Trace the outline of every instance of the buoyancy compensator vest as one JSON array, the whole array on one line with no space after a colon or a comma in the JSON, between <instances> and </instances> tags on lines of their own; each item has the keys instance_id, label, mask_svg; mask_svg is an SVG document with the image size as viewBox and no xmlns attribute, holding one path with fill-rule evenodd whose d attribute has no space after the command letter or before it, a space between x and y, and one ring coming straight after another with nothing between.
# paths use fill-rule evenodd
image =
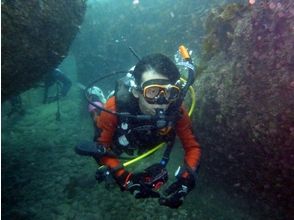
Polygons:
<instances>
[{"instance_id":1,"label":"buoyancy compensator vest","mask_svg":"<svg viewBox=\"0 0 294 220\"><path fill-rule=\"evenodd\" d=\"M176 122L180 117L179 107L172 104L162 116L162 119L159 117L153 119L145 120L141 118L127 117L127 115L140 115L138 100L134 97L131 91L132 75L128 73L127 75L118 80L116 84L115 96L116 102L116 111L121 113L118 117L118 125L117 129L115 133L115 147L114 151L119 155L124 152L130 155L134 155L135 151L139 154L141 154L158 144L164 142L169 142L174 140L175 136L175 129L174 129Z\"/></svg>"}]
</instances>

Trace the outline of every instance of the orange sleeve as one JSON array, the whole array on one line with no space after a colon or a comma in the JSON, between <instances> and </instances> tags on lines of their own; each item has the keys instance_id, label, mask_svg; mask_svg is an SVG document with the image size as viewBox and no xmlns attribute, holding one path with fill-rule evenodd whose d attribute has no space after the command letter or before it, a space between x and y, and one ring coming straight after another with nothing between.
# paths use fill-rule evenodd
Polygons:
<instances>
[{"instance_id":1,"label":"orange sleeve","mask_svg":"<svg viewBox=\"0 0 294 220\"><path fill-rule=\"evenodd\" d=\"M118 121L117 116L113 114L103 111L102 111L98 119L96 122L97 127L100 129L100 135L97 140L102 145L107 148L111 148L112 143L113 141L113 137L117 127ZM105 156L100 159L100 163L107 166L111 168L114 168L120 165L120 161L116 158L107 156ZM116 111L115 98L116 97L111 97L106 103L104 107L104 108L109 110L112 111ZM117 176L121 174L123 170L119 170L119 172L117 172Z\"/></svg>"},{"instance_id":2,"label":"orange sleeve","mask_svg":"<svg viewBox=\"0 0 294 220\"><path fill-rule=\"evenodd\" d=\"M96 125L101 131L100 135L97 140L98 142L106 147L110 147L112 143L112 138L113 140L114 133L117 127L118 120L116 115L109 113L105 111L102 111L98 119L97 121L96 119ZM115 101L115 97L111 97L106 103L104 107L106 109L112 111L116 111Z\"/></svg>"},{"instance_id":3,"label":"orange sleeve","mask_svg":"<svg viewBox=\"0 0 294 220\"><path fill-rule=\"evenodd\" d=\"M191 168L195 171L199 163L201 154L201 150L200 146L195 137L192 130L192 124L187 112L182 106L180 110L182 114L182 115L181 119L177 122L176 127L176 132L182 143L185 152L184 159L185 163Z\"/></svg>"}]
</instances>

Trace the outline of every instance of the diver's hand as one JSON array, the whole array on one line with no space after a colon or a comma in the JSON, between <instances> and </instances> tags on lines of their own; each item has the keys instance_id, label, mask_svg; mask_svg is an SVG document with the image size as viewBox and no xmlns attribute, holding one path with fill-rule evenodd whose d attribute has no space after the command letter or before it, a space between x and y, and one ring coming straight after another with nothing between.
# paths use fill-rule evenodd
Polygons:
<instances>
[{"instance_id":1,"label":"diver's hand","mask_svg":"<svg viewBox=\"0 0 294 220\"><path fill-rule=\"evenodd\" d=\"M191 175L190 175L186 177L181 177L175 182L171 184L165 192L165 197L161 197L159 200L159 204L162 205L167 206L171 208L177 208L182 205L183 201L185 197L195 186L195 181L193 176Z\"/></svg>"}]
</instances>

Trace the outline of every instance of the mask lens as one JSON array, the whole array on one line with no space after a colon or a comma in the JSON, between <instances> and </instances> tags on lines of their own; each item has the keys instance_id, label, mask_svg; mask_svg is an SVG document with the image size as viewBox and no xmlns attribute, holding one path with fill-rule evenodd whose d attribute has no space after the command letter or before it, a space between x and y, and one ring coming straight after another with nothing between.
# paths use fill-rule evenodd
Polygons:
<instances>
[{"instance_id":1,"label":"mask lens","mask_svg":"<svg viewBox=\"0 0 294 220\"><path fill-rule=\"evenodd\" d=\"M157 86L149 86L145 88L144 91L144 96L149 99L152 99L158 96L161 90L162 89Z\"/></svg>"},{"instance_id":2,"label":"mask lens","mask_svg":"<svg viewBox=\"0 0 294 220\"><path fill-rule=\"evenodd\" d=\"M172 101L178 98L179 94L179 88L178 88L175 86L170 86L167 90L166 88L165 96L167 100L171 100Z\"/></svg>"},{"instance_id":3,"label":"mask lens","mask_svg":"<svg viewBox=\"0 0 294 220\"><path fill-rule=\"evenodd\" d=\"M156 103L156 102L159 98L163 96L166 100L167 101L175 101L179 96L180 90L177 86L171 85L152 85L144 87L144 91L143 94L146 100L150 103Z\"/></svg>"}]
</instances>

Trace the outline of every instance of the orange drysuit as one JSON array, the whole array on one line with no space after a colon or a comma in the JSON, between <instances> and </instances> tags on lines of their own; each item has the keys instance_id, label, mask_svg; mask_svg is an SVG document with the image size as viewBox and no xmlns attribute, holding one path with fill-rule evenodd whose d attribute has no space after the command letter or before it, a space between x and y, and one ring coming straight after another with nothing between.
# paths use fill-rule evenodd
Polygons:
<instances>
[{"instance_id":1,"label":"orange drysuit","mask_svg":"<svg viewBox=\"0 0 294 220\"><path fill-rule=\"evenodd\" d=\"M186 110L182 106L180 109L182 116L176 123L175 126L175 130L177 135L180 139L183 146L185 152L184 159L185 164L189 166L192 170L196 170L199 163L201 152L200 146L196 140L195 136L193 135L191 121ZM97 141L101 144L107 148L111 148L113 144L113 140L115 132L118 126L118 116L109 113L104 111L102 111L100 116L96 123L100 131L100 135ZM118 167L120 165L120 161L116 158L104 156L100 159L100 163L109 167L112 168ZM116 108L115 97L111 97L106 103L104 107L111 111L116 112ZM119 177L122 174L124 170L122 169L115 174Z\"/></svg>"}]
</instances>

